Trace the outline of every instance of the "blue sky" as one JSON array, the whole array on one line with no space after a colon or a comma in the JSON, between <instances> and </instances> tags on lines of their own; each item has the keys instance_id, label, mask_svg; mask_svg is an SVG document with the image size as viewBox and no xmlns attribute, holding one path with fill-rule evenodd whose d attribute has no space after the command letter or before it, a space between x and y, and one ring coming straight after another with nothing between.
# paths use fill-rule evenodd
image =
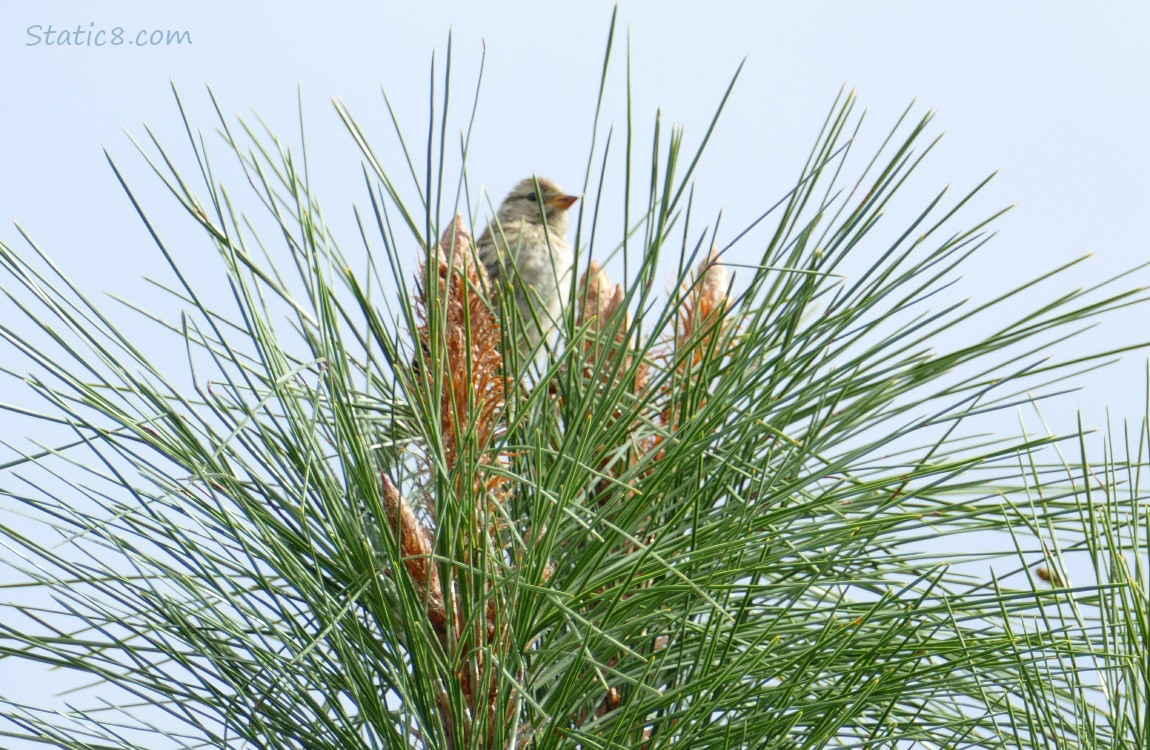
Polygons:
<instances>
[{"instance_id":1,"label":"blue sky","mask_svg":"<svg viewBox=\"0 0 1150 750\"><path fill-rule=\"evenodd\" d=\"M352 232L351 205L366 201L355 153L330 101L341 98L380 144L392 143L380 87L386 89L409 135L423 137L431 53L442 67L449 31L453 36L454 116L463 119L485 48L486 70L469 162L470 180L497 202L516 181L534 171L577 189L585 170L593 111L612 3L367 3L101 2L4 0L0 25L0 241L21 243L14 221L90 293L111 292L147 303L156 295L140 278L164 275L164 265L104 158L107 151L168 231L170 241L191 263L211 246L178 235L183 224L123 131L146 139L145 123L176 152L186 145L170 84L178 86L193 121L213 144L214 114L204 86L210 85L227 117L257 112L288 141L295 142L300 91L318 196L332 225ZM1150 258L1142 227L1150 197L1150 142L1147 137L1150 5L1132 0L1092 4L1055 1L932 3L890 2L730 3L624 2L619 9L620 32L630 40L637 130L649 133L658 107L665 123L682 123L690 143L700 138L731 75L746 57L746 65L697 178L698 221L712 221L721 208L730 235L780 197L791 184L830 106L843 86L854 89L868 114L864 140L880 138L913 99L920 111L937 110L932 132L947 134L909 191L925 202L942 185L967 190L996 169L1000 174L966 215L969 224L1007 204L1018 206L998 223L999 235L968 267L956 290L982 301L1039 272L1091 252L1094 259L1050 292L1101 280ZM1108 370L1081 378L1084 389L1045 406L1054 427L1071 428L1080 405L1088 425L1103 422L1108 404L1117 419L1141 417L1145 395L1145 353L1133 353ZM49 46L43 37L49 27L89 31L124 29L125 38L157 29L187 32L192 43L178 46ZM1110 317L1068 351L1105 349L1149 339L1140 309ZM616 66L605 120L622 126L622 80ZM1141 271L1129 283L1150 286L1150 273Z\"/></svg>"},{"instance_id":2,"label":"blue sky","mask_svg":"<svg viewBox=\"0 0 1150 750\"><path fill-rule=\"evenodd\" d=\"M320 198L333 225L351 228L351 204L365 202L354 152L330 102L343 99L380 145L393 143L380 89L386 89L410 137L423 137L431 53L443 67L449 31L453 36L454 114L460 128L485 48L486 69L469 162L470 181L498 201L516 180L535 171L570 187L582 181L590 140L591 120L612 3L388 3L278 4L273 12L256 3L34 2L7 0L0 28L0 89L9 108L0 125L0 240L18 242L15 220L88 289L151 298L141 276L162 274L162 263L104 158L105 147L157 217L175 216L123 130L145 139L144 122L177 154L186 144L170 86L178 86L193 122L213 141L214 115L204 85L210 85L228 118L257 112L290 143L297 134L297 92L301 90L308 145ZM1099 280L1150 257L1139 225L1149 199L1150 146L1144 136L1150 51L1140 36L1150 27L1150 10L1135 2L912 3L859 1L803 3L622 3L619 29L630 38L636 130L649 135L657 107L665 124L682 123L689 143L701 136L727 82L745 56L746 66L697 176L696 221L712 221L720 209L730 235L785 192L841 86L855 89L868 115L864 136L877 140L910 102L937 111L932 132L947 135L923 168L914 190L924 200L943 184L966 190L994 170L1000 173L967 215L968 224L1002 206L1018 204L998 225L1000 236L968 265L958 289L975 300L1008 288L1011 282L1086 253L1095 254L1072 281ZM1069 420L1079 404L1096 424L1108 405L1123 418L1142 414L1144 358L1136 353L1114 368L1082 379L1085 390L1057 404ZM91 32L122 28L125 40L156 29L186 31L192 43L167 47L47 45L47 26ZM1139 314L1107 320L1076 347L1119 346L1140 334ZM605 120L622 126L622 46L618 47ZM208 249L190 242L177 248L193 254Z\"/></svg>"}]
</instances>

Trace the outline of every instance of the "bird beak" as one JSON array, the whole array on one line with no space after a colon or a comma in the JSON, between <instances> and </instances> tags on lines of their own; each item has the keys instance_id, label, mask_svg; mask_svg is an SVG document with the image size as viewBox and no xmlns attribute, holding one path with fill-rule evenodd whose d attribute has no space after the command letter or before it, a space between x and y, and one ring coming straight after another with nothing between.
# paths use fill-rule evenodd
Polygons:
<instances>
[{"instance_id":1,"label":"bird beak","mask_svg":"<svg viewBox=\"0 0 1150 750\"><path fill-rule=\"evenodd\" d=\"M567 210L578 200L578 196L568 195L560 195L551 199L550 203L562 210Z\"/></svg>"}]
</instances>

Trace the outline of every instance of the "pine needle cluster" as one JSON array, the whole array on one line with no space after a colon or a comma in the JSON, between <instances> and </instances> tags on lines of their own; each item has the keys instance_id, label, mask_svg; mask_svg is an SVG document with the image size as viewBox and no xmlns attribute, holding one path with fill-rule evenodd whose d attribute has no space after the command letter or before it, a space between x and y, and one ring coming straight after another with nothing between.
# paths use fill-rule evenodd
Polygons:
<instances>
[{"instance_id":1,"label":"pine needle cluster","mask_svg":"<svg viewBox=\"0 0 1150 750\"><path fill-rule=\"evenodd\" d=\"M0 463L5 603L0 604L0 667L47 665L75 691L61 707L3 693L0 733L14 742L87 750L209 747L308 750L624 750L770 748L985 748L1146 750L1150 743L1148 423L1104 433L990 435L983 420L1003 411L1033 413L1080 374L1121 352L1077 352L1059 359L1056 346L1103 314L1147 299L1121 278L1061 295L1021 312L1012 304L1078 263L1027 280L995 300L952 299L957 271L989 240L992 217L962 224L975 193L922 195L911 174L930 149L930 116L900 118L869 159L854 161L861 124L852 95L837 100L788 192L735 232L696 226L693 177L716 122L688 150L685 132L654 119L650 164L639 165L630 98L625 103L626 150L599 133L614 34L611 30L583 194L618 178L621 205L585 198L575 228L578 274L564 318L551 338L526 354L472 252L473 227L488 216L470 205L467 170L448 175L449 118L434 111L422 179L391 104L397 147L382 152L344 105L336 109L362 154L367 198L355 212L357 241L337 240L309 186L306 152L248 124L219 119L224 154L250 193L225 190L222 167L191 123L185 152L140 145L161 183L217 254L222 301L195 285L165 240L168 230L112 166L173 274L162 286L179 314L129 306L162 335L154 341L125 330L31 240L0 247L1 282L16 315L0 323L7 377L37 406L4 404L10 417L67 434ZM183 367L150 351L162 338L180 345ZM889 226L892 208L914 206L905 225ZM615 235L595 223L612 212L623 226Z\"/></svg>"}]
</instances>

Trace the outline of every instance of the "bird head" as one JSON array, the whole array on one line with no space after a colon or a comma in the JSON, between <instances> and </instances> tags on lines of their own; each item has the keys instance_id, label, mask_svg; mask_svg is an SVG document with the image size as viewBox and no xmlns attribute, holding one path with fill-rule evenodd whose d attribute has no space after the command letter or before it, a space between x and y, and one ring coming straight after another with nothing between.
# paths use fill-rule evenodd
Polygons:
<instances>
[{"instance_id":1,"label":"bird head","mask_svg":"<svg viewBox=\"0 0 1150 750\"><path fill-rule=\"evenodd\" d=\"M519 220L523 220L534 223L540 223L540 205L550 229L561 233L566 230L568 209L578 200L578 196L565 194L559 186L544 178L530 177L520 181L505 199L499 210L498 215L501 225L506 226Z\"/></svg>"}]
</instances>

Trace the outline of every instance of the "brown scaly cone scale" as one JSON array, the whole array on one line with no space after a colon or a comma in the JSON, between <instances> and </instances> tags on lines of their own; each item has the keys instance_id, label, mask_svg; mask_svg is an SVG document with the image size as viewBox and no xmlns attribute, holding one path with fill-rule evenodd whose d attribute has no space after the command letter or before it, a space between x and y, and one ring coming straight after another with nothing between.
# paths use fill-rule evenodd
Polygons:
<instances>
[{"instance_id":1,"label":"brown scaly cone scale","mask_svg":"<svg viewBox=\"0 0 1150 750\"><path fill-rule=\"evenodd\" d=\"M430 530L421 524L410 504L405 500L386 474L381 474L383 504L389 524L394 531L398 531L401 552L404 558L407 573L428 606L429 617L437 630L446 628L446 611L437 568L432 562L432 535Z\"/></svg>"},{"instance_id":2,"label":"brown scaly cone scale","mask_svg":"<svg viewBox=\"0 0 1150 750\"><path fill-rule=\"evenodd\" d=\"M722 334L723 328L720 322L728 302L728 295L731 279L726 267L719 263L717 252L713 247L708 256L698 267L695 287L691 292L680 316L680 326L676 344L680 350L688 348L692 349L691 366L697 365L702 359L710 344L711 337Z\"/></svg>"},{"instance_id":3,"label":"brown scaly cone scale","mask_svg":"<svg viewBox=\"0 0 1150 750\"><path fill-rule=\"evenodd\" d=\"M583 345L583 376L587 386L605 388L614 385L616 380L630 376L633 359L626 351L631 320L624 306L625 292L622 286L614 283L597 262L591 261L580 281L576 322L580 329L586 329ZM646 386L649 370L646 362L641 362L635 369L631 391L637 394ZM627 460L605 461L597 467L604 475L617 476L626 469ZM612 482L604 478L594 490L592 494L601 498ZM617 407L611 420L623 419L623 410ZM601 445L600 450L605 454L608 448Z\"/></svg>"},{"instance_id":4,"label":"brown scaly cone scale","mask_svg":"<svg viewBox=\"0 0 1150 750\"><path fill-rule=\"evenodd\" d=\"M625 347L630 330L630 318L625 311L612 341L604 341L604 336L615 323L615 317L625 301L625 291L622 285L612 283L610 278L597 262L591 261L580 281L578 300L582 301L576 319L579 326L588 326L588 337L584 345L585 371L589 376L597 360L602 359L605 353L608 357L616 354L619 349ZM641 362L635 373L634 392L639 392L646 384L650 368ZM625 356L617 373L622 374L628 372L632 363L630 356Z\"/></svg>"},{"instance_id":5,"label":"brown scaly cone scale","mask_svg":"<svg viewBox=\"0 0 1150 750\"><path fill-rule=\"evenodd\" d=\"M618 333L612 342L602 342L603 335L611 323L615 312L623 303L625 293L622 285L613 285L608 275L596 261L591 261L580 281L578 298L582 303L577 315L577 323L580 327L588 325L588 337L584 344L586 365L590 367L609 348L623 343L630 320L624 319Z\"/></svg>"},{"instance_id":6,"label":"brown scaly cone scale","mask_svg":"<svg viewBox=\"0 0 1150 750\"><path fill-rule=\"evenodd\" d=\"M414 335L422 353L411 373L414 399L423 399L423 411L438 422L438 439L445 468L455 475L452 499L434 497L431 460L427 465L427 508L434 522L445 507L436 505L471 497L480 505L462 517L474 519L474 527L464 531L456 550L439 550L440 555L463 556L447 569L446 580L441 579L440 565L433 562L435 532L423 523L386 475L382 476L384 505L391 528L399 540L404 561L402 569L427 605L428 619L454 668L450 680L466 701L467 717L459 726L451 720L450 684L436 695L451 748L473 747L494 748L496 725L510 718L496 716L500 683L497 672L486 664L485 653L502 653L509 647L501 601L491 591L479 618L460 610L459 591L472 589L472 582L466 579L486 557L482 548L498 546L499 527L486 527L481 519L502 517L481 505L503 503L507 480L500 473L483 471L481 466L506 460L490 448L500 431L507 384L502 371L501 333L498 320L485 293L491 286L482 263L476 258L471 238L457 215L423 265L417 303L419 326ZM489 730L477 738L480 716ZM433 343L432 318L436 327Z\"/></svg>"},{"instance_id":7,"label":"brown scaly cone scale","mask_svg":"<svg viewBox=\"0 0 1150 750\"><path fill-rule=\"evenodd\" d=\"M483 265L475 255L471 238L464 226L462 217L457 215L445 232L429 261L436 268L436 276L431 281L432 289L428 289L427 273L421 274L418 310L421 324L417 332L419 344L430 360L432 353L444 352L444 384L439 396L441 428L447 466L454 467L458 461L462 439L474 429L473 440L480 450L486 447L500 426L498 417L505 404L506 382L502 372L501 333L498 319L483 291L492 288ZM427 308L434 304L444 315L444 347L432 348ZM421 370L414 374L419 381L433 381L432 375Z\"/></svg>"},{"instance_id":8,"label":"brown scaly cone scale","mask_svg":"<svg viewBox=\"0 0 1150 750\"><path fill-rule=\"evenodd\" d=\"M707 258L702 261L697 269L694 283L688 291L679 314L677 329L666 358L675 362L680 382L687 382L698 377L698 369L716 337L721 337L726 330L727 324L723 316L728 304L728 293L732 277L724 266L719 263L718 253L713 247ZM667 407L661 415L661 421L669 433L676 431L685 417L676 410L677 401L668 394L665 400ZM660 443L662 439L656 439L655 446Z\"/></svg>"}]
</instances>

